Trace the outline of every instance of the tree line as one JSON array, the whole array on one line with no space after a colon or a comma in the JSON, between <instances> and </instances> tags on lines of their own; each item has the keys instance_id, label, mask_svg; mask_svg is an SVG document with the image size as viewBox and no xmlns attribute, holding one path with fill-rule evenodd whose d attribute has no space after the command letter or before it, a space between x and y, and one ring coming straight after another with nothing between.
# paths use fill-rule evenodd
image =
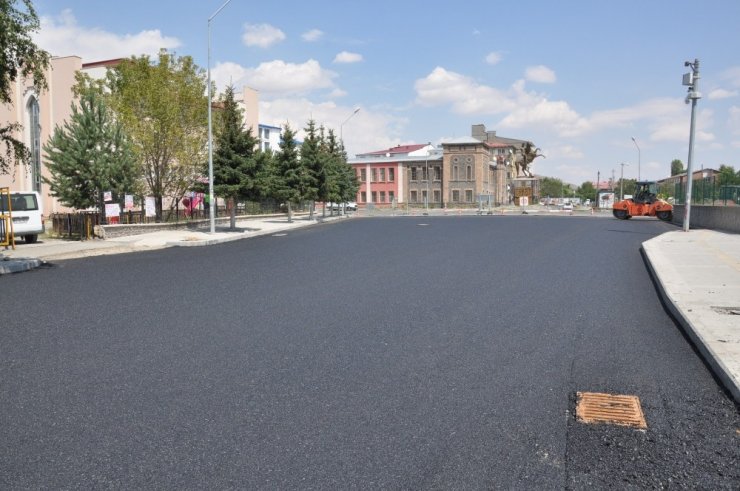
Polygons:
<instances>
[{"instance_id":1,"label":"tree line","mask_svg":"<svg viewBox=\"0 0 740 491\"><path fill-rule=\"evenodd\" d=\"M177 56L163 49L154 60L148 56L132 57L109 69L102 81L77 73L70 119L56 127L43 148L49 176L43 180L63 205L78 209L96 208L104 215L104 192L111 192L115 202L122 203L125 195L154 196L156 220L161 222L167 199L171 209L190 191L204 191L203 182L208 170L206 74L189 56ZM305 140L301 146L295 141L296 132L286 123L277 152L259 150L254 128L243 128L242 115L234 99L234 88L230 87L220 96L215 113L214 190L217 197L228 201L234 210L237 202L252 200L275 200L286 205L291 216L291 204L303 201L347 201L355 199L358 184L343 147L333 132L311 120L305 127ZM32 34L41 27L31 0L24 0L20 3L0 1L0 103L11 103L12 86L19 77L32 79L37 93L47 88L45 73L49 66L50 55L33 43ZM15 135L20 129L19 123L0 126L0 174L12 173L16 164L28 164L31 152Z\"/></svg>"},{"instance_id":2,"label":"tree line","mask_svg":"<svg viewBox=\"0 0 740 491\"><path fill-rule=\"evenodd\" d=\"M107 71L105 79L95 80L79 72L74 90L79 100L72 103L72 116L64 125L58 126L44 148L51 177L45 180L53 195L65 205L79 209L94 207L104 209L103 191L112 191L114 201L121 202L125 194L154 196L157 222L162 220L165 200L170 199L170 209L190 191L207 191L203 178L208 175L207 142L207 102L205 75L188 56L178 57L162 50L155 62L146 56L128 58ZM354 172L348 164L343 146L333 133L310 119L305 128L305 140L301 146L295 141L296 132L286 123L282 132L278 152L260 150L253 128L244 128L243 114L236 101L234 87L229 86L214 105L213 171L214 195L227 201L232 212L231 224L234 228L236 203L272 199L285 204L292 220L292 204L307 201L347 201L355 198L358 187Z\"/></svg>"}]
</instances>

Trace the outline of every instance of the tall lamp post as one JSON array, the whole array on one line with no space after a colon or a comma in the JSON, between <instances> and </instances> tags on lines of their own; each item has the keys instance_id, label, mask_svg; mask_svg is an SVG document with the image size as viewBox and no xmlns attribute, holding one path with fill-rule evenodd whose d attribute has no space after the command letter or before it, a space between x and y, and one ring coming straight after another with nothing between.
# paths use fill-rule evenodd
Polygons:
<instances>
[{"instance_id":1,"label":"tall lamp post","mask_svg":"<svg viewBox=\"0 0 740 491\"><path fill-rule=\"evenodd\" d=\"M227 0L221 7L208 18L208 39L207 70L208 74L207 79L208 115L208 160L209 182L209 206L210 228L210 233L215 233L215 206L213 169L212 118L212 111L211 102L212 98L211 89L211 74L210 70L211 60L211 22L226 6L232 0Z\"/></svg>"},{"instance_id":2,"label":"tall lamp post","mask_svg":"<svg viewBox=\"0 0 740 491\"><path fill-rule=\"evenodd\" d=\"M361 110L358 106L340 125L340 141L342 141L342 145L344 146L343 137L343 126L355 115Z\"/></svg>"},{"instance_id":3,"label":"tall lamp post","mask_svg":"<svg viewBox=\"0 0 740 491\"><path fill-rule=\"evenodd\" d=\"M636 139L633 137L631 138L637 148L638 152L638 183L641 179L640 169L641 167L641 154L639 145L637 143Z\"/></svg>"},{"instance_id":4,"label":"tall lamp post","mask_svg":"<svg viewBox=\"0 0 740 491\"><path fill-rule=\"evenodd\" d=\"M623 188L623 175L624 167L625 165L629 166L629 164L625 163L620 163L621 167L620 184L620 201L624 199Z\"/></svg>"},{"instance_id":5,"label":"tall lamp post","mask_svg":"<svg viewBox=\"0 0 740 491\"><path fill-rule=\"evenodd\" d=\"M697 101L701 96L698 90L699 70L699 60L695 59L693 63L686 61L684 66L691 67L692 71L683 75L683 85L688 86L688 93L685 101L687 105L691 101L692 106L691 111L689 148L687 168L687 182L683 224L683 230L688 233L690 225L690 212L692 192L692 185L693 177L692 168L695 128L695 112Z\"/></svg>"}]
</instances>

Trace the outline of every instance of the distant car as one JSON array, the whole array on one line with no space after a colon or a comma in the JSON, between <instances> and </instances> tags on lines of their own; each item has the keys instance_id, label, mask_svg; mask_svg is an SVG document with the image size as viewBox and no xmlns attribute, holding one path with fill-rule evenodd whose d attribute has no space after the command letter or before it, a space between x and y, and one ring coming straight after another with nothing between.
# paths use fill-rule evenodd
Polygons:
<instances>
[{"instance_id":1,"label":"distant car","mask_svg":"<svg viewBox=\"0 0 740 491\"><path fill-rule=\"evenodd\" d=\"M345 209L349 211L357 211L357 203L355 202L347 202L345 205Z\"/></svg>"},{"instance_id":2,"label":"distant car","mask_svg":"<svg viewBox=\"0 0 740 491\"><path fill-rule=\"evenodd\" d=\"M563 211L567 211L572 212L573 210L573 205L569 203L567 203L563 205L562 209Z\"/></svg>"}]
</instances>

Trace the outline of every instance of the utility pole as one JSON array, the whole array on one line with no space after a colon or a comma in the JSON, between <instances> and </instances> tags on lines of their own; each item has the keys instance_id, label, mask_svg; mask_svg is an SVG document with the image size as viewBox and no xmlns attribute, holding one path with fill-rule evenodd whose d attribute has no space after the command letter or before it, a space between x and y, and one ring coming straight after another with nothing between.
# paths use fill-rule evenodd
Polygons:
<instances>
[{"instance_id":1,"label":"utility pole","mask_svg":"<svg viewBox=\"0 0 740 491\"><path fill-rule=\"evenodd\" d=\"M695 59L693 63L686 61L684 66L691 67L692 71L683 75L683 85L688 87L688 93L685 100L687 105L690 100L692 105L691 109L690 132L688 160L687 167L687 183L683 222L683 231L688 232L690 228L690 214L693 176L692 167L694 145L695 125L695 116L697 100L702 97L698 90L699 70L699 60Z\"/></svg>"}]
</instances>

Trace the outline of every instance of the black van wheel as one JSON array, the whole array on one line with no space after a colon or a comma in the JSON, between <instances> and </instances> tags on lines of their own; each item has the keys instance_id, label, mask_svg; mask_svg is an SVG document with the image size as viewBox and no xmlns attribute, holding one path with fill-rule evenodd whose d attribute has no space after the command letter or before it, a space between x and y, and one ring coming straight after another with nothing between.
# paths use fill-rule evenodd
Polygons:
<instances>
[{"instance_id":1,"label":"black van wheel","mask_svg":"<svg viewBox=\"0 0 740 491\"><path fill-rule=\"evenodd\" d=\"M38 236L37 234L31 234L29 235L25 235L24 237L26 245L27 244L32 244L37 242Z\"/></svg>"}]
</instances>

